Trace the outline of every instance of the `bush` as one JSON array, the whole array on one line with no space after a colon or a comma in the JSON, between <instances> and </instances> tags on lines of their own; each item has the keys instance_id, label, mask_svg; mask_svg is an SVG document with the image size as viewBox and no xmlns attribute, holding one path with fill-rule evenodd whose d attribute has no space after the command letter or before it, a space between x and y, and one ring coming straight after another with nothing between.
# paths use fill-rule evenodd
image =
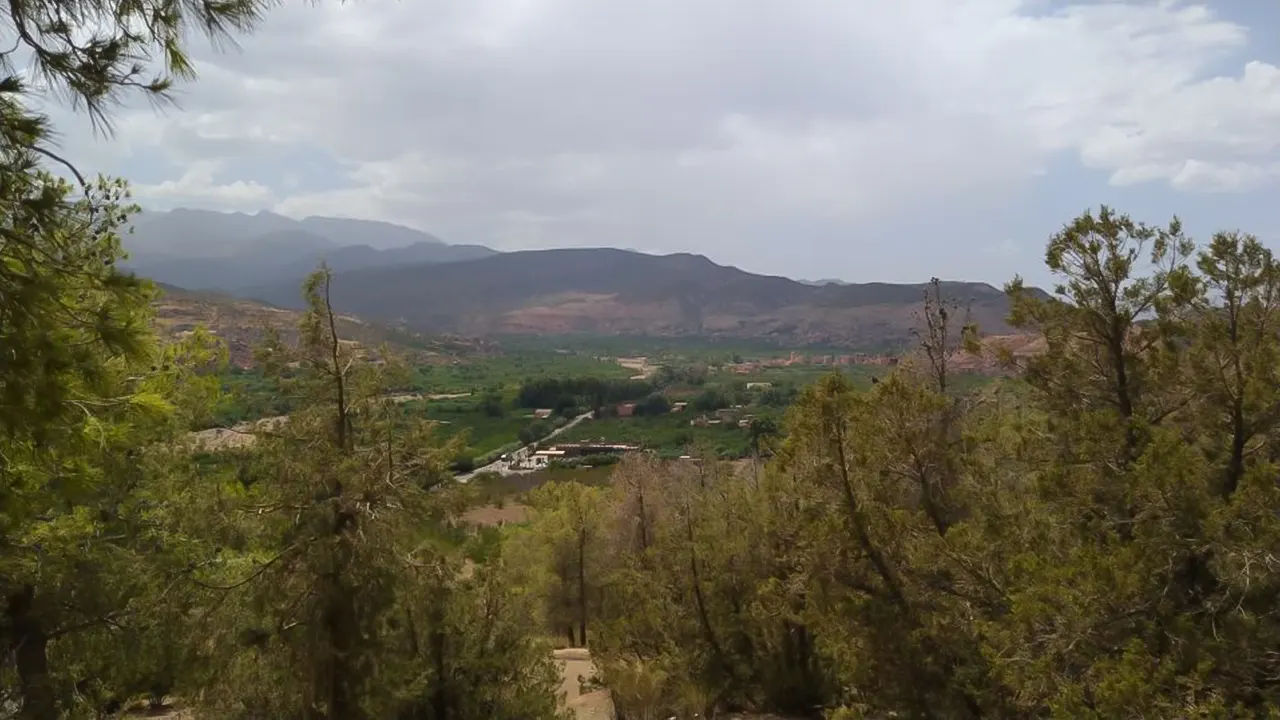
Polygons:
<instances>
[{"instance_id":1,"label":"bush","mask_svg":"<svg viewBox=\"0 0 1280 720\"><path fill-rule=\"evenodd\" d=\"M535 420L527 426L519 431L518 437L522 445L526 445L531 444L545 437L552 432L553 428L552 424L544 420Z\"/></svg>"},{"instance_id":2,"label":"bush","mask_svg":"<svg viewBox=\"0 0 1280 720\"><path fill-rule=\"evenodd\" d=\"M727 407L731 404L728 397L721 391L717 389L708 389L697 396L690 402L690 406L693 410L701 412L710 412Z\"/></svg>"},{"instance_id":3,"label":"bush","mask_svg":"<svg viewBox=\"0 0 1280 720\"><path fill-rule=\"evenodd\" d=\"M568 469L611 466L620 462L620 455L607 453L603 453L575 458L554 460L548 463L548 469Z\"/></svg>"},{"instance_id":4,"label":"bush","mask_svg":"<svg viewBox=\"0 0 1280 720\"><path fill-rule=\"evenodd\" d=\"M671 405L668 399L663 395L659 393L653 393L648 396L636 404L635 410L635 414L643 416L655 416L670 413Z\"/></svg>"},{"instance_id":5,"label":"bush","mask_svg":"<svg viewBox=\"0 0 1280 720\"><path fill-rule=\"evenodd\" d=\"M496 393L488 393L483 399L480 404L481 411L488 417L503 417L505 414L505 408L500 395Z\"/></svg>"}]
</instances>

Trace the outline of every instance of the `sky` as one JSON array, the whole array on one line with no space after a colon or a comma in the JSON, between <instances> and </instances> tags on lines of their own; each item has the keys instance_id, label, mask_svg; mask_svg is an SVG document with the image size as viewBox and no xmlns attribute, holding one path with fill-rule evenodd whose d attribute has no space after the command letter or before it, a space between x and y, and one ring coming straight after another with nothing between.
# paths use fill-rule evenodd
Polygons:
<instances>
[{"instance_id":1,"label":"sky","mask_svg":"<svg viewBox=\"0 0 1280 720\"><path fill-rule=\"evenodd\" d=\"M454 243L480 243L502 250L578 246L697 253L749 271L809 279L915 282L934 277L1003 283L1017 273L1042 282L1044 241L1073 216L1102 202L1156 225L1178 214L1198 239L1225 228L1252 232L1275 248L1280 240L1280 3L1243 0L1064 3L1045 0L375 0L309 3L292 0L268 13L260 29L230 49L191 39L200 79L179 87L174 108L130 103L116 111L114 136L95 136L85 118L51 106L64 153L85 169L129 178L144 208L190 207L379 219L415 227Z\"/></svg>"}]
</instances>

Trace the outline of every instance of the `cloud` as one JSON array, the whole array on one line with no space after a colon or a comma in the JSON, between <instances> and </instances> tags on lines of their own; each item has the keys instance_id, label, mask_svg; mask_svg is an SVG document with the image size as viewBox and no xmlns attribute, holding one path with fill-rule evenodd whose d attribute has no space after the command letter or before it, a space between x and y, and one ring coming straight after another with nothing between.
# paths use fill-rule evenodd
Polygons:
<instances>
[{"instance_id":1,"label":"cloud","mask_svg":"<svg viewBox=\"0 0 1280 720\"><path fill-rule=\"evenodd\" d=\"M1172 193L1240 193L1274 184L1279 166L1274 128L1280 125L1280 69L1251 59L1248 29L1200 4L1173 1L1065 5L1032 0L904 0L894 3L832 3L825 0L656 0L634 4L616 0L368 0L358 3L291 4L274 12L238 53L199 53L200 82L182 89L179 110L158 116L144 107L121 114L119 141L109 150L74 141L105 168L132 174L155 172L137 161L148 152L164 153L171 176L138 189L143 198L219 207L372 217L414 225L458 242L484 242L510 248L555 245L613 245L655 250L694 250L757 269L777 267L802 274L832 275L826 267L800 271L796 254L870 252L883 264L920 261L920 253L886 237L906 222L940 234L920 242L939 249L982 231L951 226L944 218L965 208L984 207L987 217L1016 210L1017 198L1063 156L1103 175L1113 187L1156 186ZM227 173L232 161L307 151L330 158L330 177L317 189L300 168L286 168L278 180Z\"/></svg>"},{"instance_id":2,"label":"cloud","mask_svg":"<svg viewBox=\"0 0 1280 720\"><path fill-rule=\"evenodd\" d=\"M157 208L177 207L194 203L208 208L233 210L245 207L258 207L275 202L275 194L271 189L253 181L236 180L220 183L214 178L222 163L216 160L200 160L192 163L180 178L153 184L133 184L133 195L141 201Z\"/></svg>"}]
</instances>

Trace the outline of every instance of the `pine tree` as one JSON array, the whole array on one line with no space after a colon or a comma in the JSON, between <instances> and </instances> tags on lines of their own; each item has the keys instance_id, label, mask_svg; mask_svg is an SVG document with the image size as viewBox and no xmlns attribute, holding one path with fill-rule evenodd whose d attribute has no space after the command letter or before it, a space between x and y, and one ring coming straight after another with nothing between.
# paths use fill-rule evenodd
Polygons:
<instances>
[{"instance_id":1,"label":"pine tree","mask_svg":"<svg viewBox=\"0 0 1280 720\"><path fill-rule=\"evenodd\" d=\"M75 201L73 186L45 174L8 173L2 185L9 194L0 249L0 490L0 529L4 538L0 559L0 593L4 599L4 641L13 650L24 717L43 718L70 711L61 701L71 696L65 668L51 664L52 648L75 633L108 626L120 627L141 590L127 578L151 532L144 493L158 457L142 448L171 438L182 420L175 416L174 393L188 387L175 379L189 368L172 364L178 351L160 352L148 328L150 292L142 282L117 272L118 232L129 216L122 184L104 181L93 184L84 198Z\"/></svg>"},{"instance_id":2,"label":"pine tree","mask_svg":"<svg viewBox=\"0 0 1280 720\"><path fill-rule=\"evenodd\" d=\"M30 84L13 67L18 56L28 60L41 89L59 91L103 128L109 128L108 108L131 91L163 99L174 77L190 77L192 68L183 51L184 32L192 23L216 38L251 26L264 6L258 2L179 4L148 0L126 3L10 2L0 90L0 331L0 531L0 600L3 604L3 643L16 664L18 703L25 718L51 718L71 712L67 658L56 657L84 632L120 624L138 590L120 579L148 513L134 496L150 460L140 449L163 438L170 403L152 388L165 373L147 326L148 289L114 267L121 254L118 237L131 211L123 183L88 179L49 146L52 129L46 117L30 110ZM42 171L42 163L76 178L76 188ZM151 60L158 58L167 70L146 79Z\"/></svg>"}]
</instances>

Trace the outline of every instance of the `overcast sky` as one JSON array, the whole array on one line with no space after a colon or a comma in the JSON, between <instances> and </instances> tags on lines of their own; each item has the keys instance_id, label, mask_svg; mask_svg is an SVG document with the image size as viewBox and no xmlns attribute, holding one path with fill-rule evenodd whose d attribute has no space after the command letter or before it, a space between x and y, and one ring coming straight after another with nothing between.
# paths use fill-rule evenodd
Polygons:
<instances>
[{"instance_id":1,"label":"overcast sky","mask_svg":"<svg viewBox=\"0 0 1280 720\"><path fill-rule=\"evenodd\" d=\"M85 120L56 113L64 149L87 168L130 178L142 205L348 216L401 222L457 243L479 243L505 250L567 246L614 246L654 252L691 251L752 271L815 279L919 281L935 275L1000 283L1018 271L1040 282L1044 239L1079 210L1105 202L1153 223L1179 213L1198 236L1226 227L1253 231L1273 245L1280 236L1280 3L1254 0L1064 3L1041 0L432 0L326 1L317 6L296 0L270 13L260 31L229 52L196 43L200 79L179 91L180 107L157 113L145 104L119 112L115 137L95 140Z\"/></svg>"}]
</instances>

